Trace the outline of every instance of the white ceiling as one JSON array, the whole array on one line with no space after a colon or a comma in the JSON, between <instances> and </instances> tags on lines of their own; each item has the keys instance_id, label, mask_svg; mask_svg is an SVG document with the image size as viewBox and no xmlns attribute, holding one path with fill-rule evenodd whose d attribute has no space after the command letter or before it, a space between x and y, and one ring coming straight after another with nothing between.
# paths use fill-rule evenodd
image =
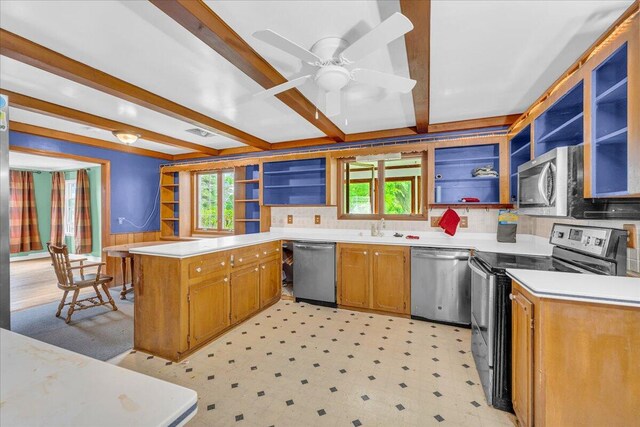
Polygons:
<instances>
[{"instance_id":1,"label":"white ceiling","mask_svg":"<svg viewBox=\"0 0 640 427\"><path fill-rule=\"evenodd\" d=\"M276 98L256 100L251 95L262 91L260 86L154 6L148 1L95 1L0 1L0 27L270 142L321 137L320 131ZM523 112L631 4L633 0L611 1L444 1L432 0L430 122L437 123ZM299 60L252 37L252 32L269 28L307 48L323 37L339 36L351 43L401 8L398 1L207 1L207 4L262 56L288 79L307 74L313 69ZM5 57L0 57L0 87L188 141L216 148L236 147L243 144L222 136L203 138L186 132L192 125L48 73ZM411 94L399 94L353 82L347 87L342 116L332 119L346 133L352 133L415 126L415 117ZM409 77L405 40L400 38L362 60L356 66ZM116 142L110 133L63 120L12 108L12 120ZM190 151L141 140L138 146L171 154L184 153ZM299 89L313 103L318 99L314 83L308 82Z\"/></svg>"},{"instance_id":2,"label":"white ceiling","mask_svg":"<svg viewBox=\"0 0 640 427\"><path fill-rule=\"evenodd\" d=\"M524 112L630 5L634 0L582 1L459 1L432 1L430 105L430 122L436 123L495 116Z\"/></svg>"},{"instance_id":3,"label":"white ceiling","mask_svg":"<svg viewBox=\"0 0 640 427\"><path fill-rule=\"evenodd\" d=\"M46 171L76 170L78 169L95 167L101 165L71 159L57 158L53 161L50 157L42 156L19 152L11 151L9 155L9 167L13 169L22 169Z\"/></svg>"}]
</instances>

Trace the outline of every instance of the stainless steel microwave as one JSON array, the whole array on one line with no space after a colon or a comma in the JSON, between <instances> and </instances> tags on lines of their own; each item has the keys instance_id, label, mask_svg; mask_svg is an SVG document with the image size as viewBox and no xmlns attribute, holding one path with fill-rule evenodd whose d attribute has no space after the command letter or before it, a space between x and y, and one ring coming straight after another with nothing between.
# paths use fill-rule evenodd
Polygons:
<instances>
[{"instance_id":1,"label":"stainless steel microwave","mask_svg":"<svg viewBox=\"0 0 640 427\"><path fill-rule=\"evenodd\" d=\"M535 216L569 217L583 219L628 219L635 220L640 218L640 200L636 198L598 199L584 199L584 150L582 145L556 148L518 167L518 209L520 213Z\"/></svg>"}]
</instances>

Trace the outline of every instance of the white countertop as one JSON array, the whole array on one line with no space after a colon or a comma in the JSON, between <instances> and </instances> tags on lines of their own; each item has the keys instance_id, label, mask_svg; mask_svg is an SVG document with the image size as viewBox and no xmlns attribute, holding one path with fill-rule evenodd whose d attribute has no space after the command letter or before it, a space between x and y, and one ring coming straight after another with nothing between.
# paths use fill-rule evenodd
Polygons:
<instances>
[{"instance_id":1,"label":"white countertop","mask_svg":"<svg viewBox=\"0 0 640 427\"><path fill-rule=\"evenodd\" d=\"M204 239L131 249L130 253L176 258L183 258L279 240L373 244L392 245L400 245L418 247L457 248L466 248L489 252L551 256L552 248L547 239L541 237L529 235L517 235L517 243L497 243L495 233L459 233L452 237L440 232L409 232L399 231L405 236L409 234L419 236L420 240L411 240L393 237L394 231L386 230L383 237L373 237L368 230L338 229L309 229L287 228L271 228L271 232Z\"/></svg>"},{"instance_id":2,"label":"white countertop","mask_svg":"<svg viewBox=\"0 0 640 427\"><path fill-rule=\"evenodd\" d=\"M0 329L0 426L158 426L183 425L194 416L197 410L197 395L195 391L122 368L2 329Z\"/></svg>"},{"instance_id":3,"label":"white countertop","mask_svg":"<svg viewBox=\"0 0 640 427\"><path fill-rule=\"evenodd\" d=\"M530 291L535 296L547 298L582 301L607 304L640 307L640 278L596 275L592 274L581 274L560 272L514 269L507 269L507 274Z\"/></svg>"}]
</instances>

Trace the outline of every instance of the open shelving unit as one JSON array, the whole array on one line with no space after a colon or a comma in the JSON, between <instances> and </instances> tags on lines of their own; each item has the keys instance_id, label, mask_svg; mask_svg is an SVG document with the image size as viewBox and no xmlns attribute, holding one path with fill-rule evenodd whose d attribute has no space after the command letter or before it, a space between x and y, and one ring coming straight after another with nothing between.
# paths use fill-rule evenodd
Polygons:
<instances>
[{"instance_id":1,"label":"open shelving unit","mask_svg":"<svg viewBox=\"0 0 640 427\"><path fill-rule=\"evenodd\" d=\"M510 188L510 195L509 200L515 204L517 201L518 177L518 167L523 164L531 160L531 125L527 125L509 141L510 176L509 178Z\"/></svg>"},{"instance_id":2,"label":"open shelving unit","mask_svg":"<svg viewBox=\"0 0 640 427\"><path fill-rule=\"evenodd\" d=\"M263 167L263 203L268 206L287 205L326 205L326 158L318 158L273 162L264 162Z\"/></svg>"},{"instance_id":3,"label":"open shelving unit","mask_svg":"<svg viewBox=\"0 0 640 427\"><path fill-rule=\"evenodd\" d=\"M267 231L269 227L269 209L260 205L260 164L241 166L235 168L234 192L234 234L249 234L258 233L261 231Z\"/></svg>"},{"instance_id":4,"label":"open shelving unit","mask_svg":"<svg viewBox=\"0 0 640 427\"><path fill-rule=\"evenodd\" d=\"M623 195L628 194L628 88L627 61L627 42L613 53L592 71L592 137L591 152L593 160L592 167L592 193L596 197Z\"/></svg>"},{"instance_id":5,"label":"open shelving unit","mask_svg":"<svg viewBox=\"0 0 640 427\"><path fill-rule=\"evenodd\" d=\"M473 170L478 167L491 166L495 171L499 171L499 144L489 144L485 145L478 145L435 149L435 166L434 195L435 205L460 205L462 197L475 197L481 201L474 203L464 203L463 206L482 205L497 205L500 201L500 181L499 176L493 177L482 176L478 177L472 177Z\"/></svg>"},{"instance_id":6,"label":"open shelving unit","mask_svg":"<svg viewBox=\"0 0 640 427\"><path fill-rule=\"evenodd\" d=\"M583 127L584 119L584 82L580 81L564 95L559 99L538 117L534 120L535 132L535 142L534 151L536 157L554 149L560 147L584 144L584 131Z\"/></svg>"},{"instance_id":7,"label":"open shelving unit","mask_svg":"<svg viewBox=\"0 0 640 427\"><path fill-rule=\"evenodd\" d=\"M160 194L160 232L161 238L165 240L180 239L189 237L191 233L190 220L190 189L191 181L189 172L165 172L161 171Z\"/></svg>"}]
</instances>

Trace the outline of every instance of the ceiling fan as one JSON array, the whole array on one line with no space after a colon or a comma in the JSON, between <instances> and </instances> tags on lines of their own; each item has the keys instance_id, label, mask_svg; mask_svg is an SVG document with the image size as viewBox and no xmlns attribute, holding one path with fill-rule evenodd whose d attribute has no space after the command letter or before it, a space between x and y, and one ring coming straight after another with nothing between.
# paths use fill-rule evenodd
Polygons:
<instances>
[{"instance_id":1,"label":"ceiling fan","mask_svg":"<svg viewBox=\"0 0 640 427\"><path fill-rule=\"evenodd\" d=\"M318 41L308 50L273 31L268 29L253 33L254 37L296 57L309 64L318 68L315 73L299 77L261 92L253 96L261 98L274 95L302 85L311 77L320 90L320 95L325 94L325 113L328 117L339 116L341 109L341 93L343 88L353 81L375 86L394 91L405 93L410 92L416 84L416 80L368 69L350 67L359 60L405 34L413 29L413 25L410 20L400 13L395 13L356 41L350 45L343 39L339 37L327 37Z\"/></svg>"}]
</instances>

